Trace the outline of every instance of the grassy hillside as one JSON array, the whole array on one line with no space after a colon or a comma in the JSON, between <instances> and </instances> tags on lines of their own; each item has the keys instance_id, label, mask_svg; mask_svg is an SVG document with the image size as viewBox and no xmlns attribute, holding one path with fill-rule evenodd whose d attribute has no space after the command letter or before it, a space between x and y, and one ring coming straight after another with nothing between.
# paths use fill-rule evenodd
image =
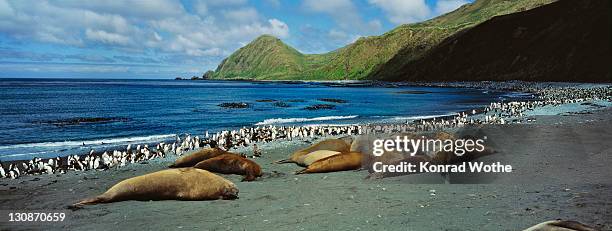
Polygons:
<instances>
[{"instance_id":1,"label":"grassy hillside","mask_svg":"<svg viewBox=\"0 0 612 231\"><path fill-rule=\"evenodd\" d=\"M253 79L257 78L262 79L271 79L282 78L282 75L298 75L303 69L305 61L305 56L294 49L285 44L277 38L267 35L265 35L258 38L247 45L241 48L230 56L222 61L213 75L220 77L237 77Z\"/></svg>"},{"instance_id":2,"label":"grassy hillside","mask_svg":"<svg viewBox=\"0 0 612 231\"><path fill-rule=\"evenodd\" d=\"M471 81L484 80L566 81L573 82L612 82L611 70L612 56L611 34L612 22L612 3L608 0L562 0L530 10L496 17L469 29L453 35L425 53L421 58L414 60L405 59L402 55L411 51L402 51L372 74L376 78L397 81L456 81L467 80Z\"/></svg>"},{"instance_id":3,"label":"grassy hillside","mask_svg":"<svg viewBox=\"0 0 612 231\"><path fill-rule=\"evenodd\" d=\"M241 78L246 79L323 80L360 79L375 76L371 74L382 64L387 62L393 57L399 58L398 53L401 49L401 58L409 61L419 58L428 50L444 39L463 29L471 27L496 16L529 9L552 2L554 0L477 0L473 3L465 5L454 11L430 20L419 23L402 25L382 35L361 38L353 43L334 51L322 54L302 54L273 37L266 35L260 37L234 53L224 60L213 73L209 74L208 78L223 79Z\"/></svg>"}]
</instances>

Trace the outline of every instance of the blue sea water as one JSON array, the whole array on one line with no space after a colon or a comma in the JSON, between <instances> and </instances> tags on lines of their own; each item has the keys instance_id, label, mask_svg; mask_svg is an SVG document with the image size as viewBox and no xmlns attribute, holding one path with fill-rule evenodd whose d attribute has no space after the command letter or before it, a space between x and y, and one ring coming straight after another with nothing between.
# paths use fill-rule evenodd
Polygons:
<instances>
[{"instance_id":1,"label":"blue sea water","mask_svg":"<svg viewBox=\"0 0 612 231\"><path fill-rule=\"evenodd\" d=\"M468 89L416 87L331 87L324 84L298 83L219 81L137 80L63 79L0 79L0 160L30 159L35 156L46 157L62 156L73 153L86 153L90 148L99 149L130 143L149 143L173 138L177 134L202 134L206 131L238 128L244 126L269 125L344 124L390 122L401 122L425 116L444 115L483 106L506 97L517 97L511 93ZM217 105L226 102L243 102L251 104L249 108L241 109L222 108ZM63 123L78 118L106 118L111 120L91 123ZM329 110L306 110L302 108L316 104L333 104L336 108ZM273 102L258 102L258 100L270 99L285 102L290 107L276 107ZM346 103L321 102L321 98L343 99ZM431 93L421 94L398 94L402 91L425 91Z\"/></svg>"}]
</instances>

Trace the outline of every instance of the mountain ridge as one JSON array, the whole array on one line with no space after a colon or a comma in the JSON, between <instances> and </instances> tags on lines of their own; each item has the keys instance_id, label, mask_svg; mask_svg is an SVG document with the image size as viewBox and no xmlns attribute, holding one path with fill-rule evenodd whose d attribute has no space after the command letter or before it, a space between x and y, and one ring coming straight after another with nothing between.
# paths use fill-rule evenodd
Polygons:
<instances>
[{"instance_id":1,"label":"mountain ridge","mask_svg":"<svg viewBox=\"0 0 612 231\"><path fill-rule=\"evenodd\" d=\"M370 77L372 72L395 56L402 49L412 50L405 58L409 60L415 59L447 37L457 32L485 21L494 16L518 11L522 11L552 2L554 0L539 0L535 1L521 0L478 0L473 3L461 6L456 10L423 22L401 25L381 35L375 36L362 37L352 43L333 51L321 54L303 54L292 48L278 39L268 35L261 36L224 59L214 72L207 72L205 77L212 79L297 80L327 80L364 79ZM262 40L272 44L261 44ZM268 53L271 48L275 53ZM285 50L277 47L287 47ZM275 61L272 55L277 56ZM251 46L255 42L257 46Z\"/></svg>"}]
</instances>

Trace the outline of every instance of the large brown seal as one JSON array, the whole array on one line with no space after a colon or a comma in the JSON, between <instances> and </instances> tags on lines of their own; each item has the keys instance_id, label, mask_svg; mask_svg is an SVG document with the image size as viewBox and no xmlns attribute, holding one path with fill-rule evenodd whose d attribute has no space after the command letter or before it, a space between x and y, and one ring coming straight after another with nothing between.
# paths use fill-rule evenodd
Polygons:
<instances>
[{"instance_id":1,"label":"large brown seal","mask_svg":"<svg viewBox=\"0 0 612 231\"><path fill-rule=\"evenodd\" d=\"M560 220L555 220L553 221L547 221L536 225L526 229L523 231L597 231L597 229L590 227L579 222L574 221Z\"/></svg>"},{"instance_id":2,"label":"large brown seal","mask_svg":"<svg viewBox=\"0 0 612 231\"><path fill-rule=\"evenodd\" d=\"M253 181L258 177L262 176L261 168L257 163L253 161L238 155L228 153L216 157L201 161L194 166L194 168L202 169L218 173L227 174L233 174L244 175L243 181Z\"/></svg>"},{"instance_id":3,"label":"large brown seal","mask_svg":"<svg viewBox=\"0 0 612 231\"><path fill-rule=\"evenodd\" d=\"M327 158L327 157L341 154L341 152L325 150L319 150L310 153L306 155L300 157L298 163L302 163L304 167L305 167L321 159Z\"/></svg>"},{"instance_id":4,"label":"large brown seal","mask_svg":"<svg viewBox=\"0 0 612 231\"><path fill-rule=\"evenodd\" d=\"M350 148L349 144L345 141L341 139L328 139L319 142L305 149L300 150L295 152L291 155L289 159L280 160L275 162L279 164L282 163L296 163L300 165L305 166L303 162L301 162L301 157L315 151L321 150L325 150L341 152L343 153L348 152Z\"/></svg>"},{"instance_id":5,"label":"large brown seal","mask_svg":"<svg viewBox=\"0 0 612 231\"><path fill-rule=\"evenodd\" d=\"M391 134L378 136L372 135L361 135L354 138L351 144L350 149L351 152L359 152L363 154L362 162L363 160L362 166L366 168L371 170L371 167L374 162L392 163L392 161L404 158L409 153L398 152L396 151L392 152L386 151L380 156L374 156L374 149L373 145L375 140L394 139L398 136L402 137L406 136L410 139L417 139L421 137L414 133L400 133L395 135ZM420 150L418 153L420 154Z\"/></svg>"},{"instance_id":6,"label":"large brown seal","mask_svg":"<svg viewBox=\"0 0 612 231\"><path fill-rule=\"evenodd\" d=\"M406 157L400 158L401 156L396 152L385 152L381 157L370 163L366 166L370 174L365 179L379 179L387 177L391 177L404 175L415 174L421 173L420 168L417 168L415 172L408 173L400 172L375 172L372 165L376 162L380 162L387 165L395 165L399 164L403 162L407 164L412 164L419 167L422 163L426 163L431 162L431 158L426 155L417 155L413 156L407 155Z\"/></svg>"},{"instance_id":7,"label":"large brown seal","mask_svg":"<svg viewBox=\"0 0 612 231\"><path fill-rule=\"evenodd\" d=\"M188 155L183 156L177 159L173 164L169 166L171 168L190 167L194 167L193 166L201 161L215 157L224 154L229 153L219 148L206 148L195 152Z\"/></svg>"},{"instance_id":8,"label":"large brown seal","mask_svg":"<svg viewBox=\"0 0 612 231\"><path fill-rule=\"evenodd\" d=\"M468 162L480 158L480 157L493 154L495 151L489 148L485 147L485 149L481 152L474 151L472 152L467 152L461 156L458 156L452 152L447 152L443 151L437 152L431 159L432 164L455 164L459 163Z\"/></svg>"},{"instance_id":9,"label":"large brown seal","mask_svg":"<svg viewBox=\"0 0 612 231\"><path fill-rule=\"evenodd\" d=\"M120 182L112 187L104 193L98 196L80 201L74 206L92 204L116 202L120 201L133 200L147 201L152 200L205 200L228 199L234 199L238 198L238 188L230 181L222 177L205 170L190 168L179 168L177 169L169 169L151 173L127 179Z\"/></svg>"},{"instance_id":10,"label":"large brown seal","mask_svg":"<svg viewBox=\"0 0 612 231\"><path fill-rule=\"evenodd\" d=\"M361 168L362 154L357 152L350 152L348 153L344 153L337 155L330 156L326 158L317 161L309 165L306 169L296 172L296 174L311 173L320 173L340 171L353 170Z\"/></svg>"}]
</instances>

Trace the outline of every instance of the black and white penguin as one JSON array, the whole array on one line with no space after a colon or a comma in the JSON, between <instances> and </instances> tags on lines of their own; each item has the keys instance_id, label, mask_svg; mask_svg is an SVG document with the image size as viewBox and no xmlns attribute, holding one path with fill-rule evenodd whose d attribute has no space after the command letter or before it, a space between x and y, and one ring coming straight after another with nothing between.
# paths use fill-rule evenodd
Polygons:
<instances>
[{"instance_id":1,"label":"black and white penguin","mask_svg":"<svg viewBox=\"0 0 612 231\"><path fill-rule=\"evenodd\" d=\"M0 162L0 178L6 178L7 176L6 172L3 166L2 162Z\"/></svg>"}]
</instances>

